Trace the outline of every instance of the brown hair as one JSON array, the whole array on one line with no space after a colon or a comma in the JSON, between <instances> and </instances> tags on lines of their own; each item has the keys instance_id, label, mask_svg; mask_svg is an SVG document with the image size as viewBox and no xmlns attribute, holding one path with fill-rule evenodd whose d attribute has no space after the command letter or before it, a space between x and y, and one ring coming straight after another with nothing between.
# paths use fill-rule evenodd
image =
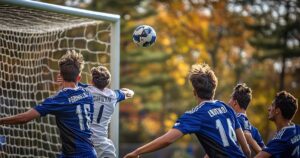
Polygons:
<instances>
[{"instance_id":1,"label":"brown hair","mask_svg":"<svg viewBox=\"0 0 300 158\"><path fill-rule=\"evenodd\" d=\"M286 119L291 120L295 114L297 110L298 106L298 102L296 98L292 95L289 93L285 91L281 91L276 94L274 102L275 106L275 108L279 108L281 110L282 116Z\"/></svg>"},{"instance_id":2,"label":"brown hair","mask_svg":"<svg viewBox=\"0 0 300 158\"><path fill-rule=\"evenodd\" d=\"M193 64L189 74L189 79L192 85L195 90L198 97L202 99L213 99L215 94L215 91L217 86L218 80L213 71L207 64L195 64L194 66Z\"/></svg>"},{"instance_id":3,"label":"brown hair","mask_svg":"<svg viewBox=\"0 0 300 158\"><path fill-rule=\"evenodd\" d=\"M247 87L248 86L244 83L240 84L237 84L232 95L232 98L237 101L240 107L241 108L245 110L246 110L252 98L252 92L251 88Z\"/></svg>"},{"instance_id":4,"label":"brown hair","mask_svg":"<svg viewBox=\"0 0 300 158\"><path fill-rule=\"evenodd\" d=\"M59 63L60 73L64 81L71 82L76 82L76 79L81 72L84 66L84 60L82 54L74 52L76 51L74 50L68 50L66 54L61 57L58 63Z\"/></svg>"},{"instance_id":5,"label":"brown hair","mask_svg":"<svg viewBox=\"0 0 300 158\"><path fill-rule=\"evenodd\" d=\"M93 67L91 70L92 75L92 79L94 84L97 88L102 90L103 89L109 85L111 81L111 75L109 71L106 67L102 66L97 66L99 67Z\"/></svg>"}]
</instances>

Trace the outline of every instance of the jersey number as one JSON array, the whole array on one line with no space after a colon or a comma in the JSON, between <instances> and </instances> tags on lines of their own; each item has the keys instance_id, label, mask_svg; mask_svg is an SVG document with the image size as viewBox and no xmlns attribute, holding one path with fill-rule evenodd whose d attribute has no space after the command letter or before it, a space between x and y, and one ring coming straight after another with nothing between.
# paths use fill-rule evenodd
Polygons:
<instances>
[{"instance_id":1,"label":"jersey number","mask_svg":"<svg viewBox=\"0 0 300 158\"><path fill-rule=\"evenodd\" d=\"M90 114L90 104L83 104L85 105L77 105L76 110L77 116L78 114L80 129L83 130L90 129L90 128L89 124L91 123ZM82 110L81 106L82 107L83 106L83 112ZM85 128L85 123L86 125L87 128Z\"/></svg>"},{"instance_id":2,"label":"jersey number","mask_svg":"<svg viewBox=\"0 0 300 158\"><path fill-rule=\"evenodd\" d=\"M97 118L97 123L100 123L100 119L101 120L104 108L104 105L101 105Z\"/></svg>"},{"instance_id":3,"label":"jersey number","mask_svg":"<svg viewBox=\"0 0 300 158\"><path fill-rule=\"evenodd\" d=\"M216 127L219 131L222 141L224 147L226 147L230 145L227 137L226 132L223 126L221 121L218 118L216 121ZM227 118L226 121L227 119L227 126L229 130L229 136L232 141L232 142L236 142L237 139L236 138L235 132L233 128L232 129L232 124L230 120L230 119Z\"/></svg>"}]
</instances>

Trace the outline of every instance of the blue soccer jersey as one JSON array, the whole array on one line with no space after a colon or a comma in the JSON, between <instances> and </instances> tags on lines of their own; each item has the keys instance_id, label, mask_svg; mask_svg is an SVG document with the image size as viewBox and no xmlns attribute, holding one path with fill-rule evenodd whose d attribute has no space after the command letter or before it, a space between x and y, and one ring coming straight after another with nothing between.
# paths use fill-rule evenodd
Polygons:
<instances>
[{"instance_id":1,"label":"blue soccer jersey","mask_svg":"<svg viewBox=\"0 0 300 158\"><path fill-rule=\"evenodd\" d=\"M286 127L285 127L278 131L272 139L266 146L267 147L262 150L272 155L271 157L274 158L300 158L300 126L296 125L291 125Z\"/></svg>"},{"instance_id":2,"label":"blue soccer jersey","mask_svg":"<svg viewBox=\"0 0 300 158\"><path fill-rule=\"evenodd\" d=\"M39 112L42 117L48 114L56 115L56 122L60 132L60 136L62 143L62 157L85 157L92 158L97 157L92 143L90 139L92 134L90 127L90 123L92 119L94 109L93 104L93 97L89 92L84 89L80 87L74 88L65 88L58 92L55 96L47 98L41 105L34 107L35 110Z\"/></svg>"},{"instance_id":3,"label":"blue soccer jersey","mask_svg":"<svg viewBox=\"0 0 300 158\"><path fill-rule=\"evenodd\" d=\"M251 133L252 137L262 149L263 147L264 149L265 145L262 139L261 135L256 127L252 126L251 127Z\"/></svg>"},{"instance_id":4,"label":"blue soccer jersey","mask_svg":"<svg viewBox=\"0 0 300 158\"><path fill-rule=\"evenodd\" d=\"M229 157L234 158L241 158L245 157L237 143L235 129L241 128L235 115L234 111L228 106L224 103L219 101L206 101L197 106L191 110L186 112L177 120L173 128L180 130L184 134L195 134L200 142L204 148L208 156L212 158L216 157L221 158Z\"/></svg>"},{"instance_id":5,"label":"blue soccer jersey","mask_svg":"<svg viewBox=\"0 0 300 158\"><path fill-rule=\"evenodd\" d=\"M244 113L238 113L236 114L237 118L237 119L239 123L240 124L243 131L247 131L251 133L251 128L252 128L250 123L249 122L248 118L247 117Z\"/></svg>"},{"instance_id":6,"label":"blue soccer jersey","mask_svg":"<svg viewBox=\"0 0 300 158\"><path fill-rule=\"evenodd\" d=\"M242 113L238 113L236 114L239 124L240 122L241 127L244 132L248 132L251 133L252 137L257 143L262 149L265 146L263 141L259 132L255 127L251 125L246 115L247 114Z\"/></svg>"}]
</instances>

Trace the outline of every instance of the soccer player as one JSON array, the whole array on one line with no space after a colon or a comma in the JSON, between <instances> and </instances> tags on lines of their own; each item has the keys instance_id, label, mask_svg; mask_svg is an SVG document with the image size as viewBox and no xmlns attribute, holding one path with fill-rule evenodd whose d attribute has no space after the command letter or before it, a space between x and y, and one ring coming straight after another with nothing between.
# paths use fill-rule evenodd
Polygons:
<instances>
[{"instance_id":1,"label":"soccer player","mask_svg":"<svg viewBox=\"0 0 300 158\"><path fill-rule=\"evenodd\" d=\"M94 103L94 113L93 120L91 124L91 129L93 133L92 136L92 141L95 147L97 154L97 158L116 158L116 151L114 146L112 142L108 137L108 129L115 107L116 103L129 98L133 97L134 93L131 89L123 88L120 90L112 90L106 87L110 86L111 79L111 75L109 71L105 66L101 66L91 68L92 80L92 85L82 84L83 83L78 83L79 86L83 87L87 90L93 95ZM60 84L61 80L61 77L57 75L57 80Z\"/></svg>"},{"instance_id":2,"label":"soccer player","mask_svg":"<svg viewBox=\"0 0 300 158\"><path fill-rule=\"evenodd\" d=\"M264 147L263 143L261 142L261 138L255 138L260 140L259 144L263 145L261 147L252 135L256 134L254 135L257 137L260 135L255 127L255 130L252 125L250 123L248 119L246 114L246 110L252 98L252 90L244 83L242 84L237 84L232 94L228 104L233 108L236 113L237 118L239 122L244 133L244 135L249 145L255 152L256 153L260 152L262 147Z\"/></svg>"},{"instance_id":3,"label":"soccer player","mask_svg":"<svg viewBox=\"0 0 300 158\"><path fill-rule=\"evenodd\" d=\"M59 129L60 133L60 137L62 142L62 152L59 157L77 158L81 157L90 158L96 158L96 153L91 140L92 131L90 129L90 123L92 119L94 108L93 101L93 97L88 91L81 87L77 87L77 83L80 79L80 73L83 68L84 64L83 56L75 51L68 51L59 61L60 74L63 80L62 85L62 89L55 95L44 100L41 104L36 106L28 111L14 116L2 118L0 120L0 124L20 124L28 122L32 120L41 116L46 116L47 114L51 114L55 116L57 125Z\"/></svg>"},{"instance_id":4,"label":"soccer player","mask_svg":"<svg viewBox=\"0 0 300 158\"><path fill-rule=\"evenodd\" d=\"M268 143L266 146L255 158L266 158L270 157L279 158L300 158L300 126L296 125L291 122L298 108L298 104L297 100L294 96L289 93L285 91L280 91L282 92L277 93L274 100L273 99L272 105L268 108L269 116L269 120L273 121L276 125L277 131L273 138Z\"/></svg>"},{"instance_id":5,"label":"soccer player","mask_svg":"<svg viewBox=\"0 0 300 158\"><path fill-rule=\"evenodd\" d=\"M193 87L193 92L198 105L184 114L177 120L172 129L162 136L143 146L126 155L125 158L135 158L142 154L152 152L165 147L171 144L186 134L195 134L210 158L223 158L227 157L236 158L241 158L245 156L236 142L238 140L245 154L250 157L251 153L242 131L233 110L227 105L221 101L213 100L218 81L214 73L207 64L197 64L192 66L191 70L189 74L189 79Z\"/></svg>"}]
</instances>

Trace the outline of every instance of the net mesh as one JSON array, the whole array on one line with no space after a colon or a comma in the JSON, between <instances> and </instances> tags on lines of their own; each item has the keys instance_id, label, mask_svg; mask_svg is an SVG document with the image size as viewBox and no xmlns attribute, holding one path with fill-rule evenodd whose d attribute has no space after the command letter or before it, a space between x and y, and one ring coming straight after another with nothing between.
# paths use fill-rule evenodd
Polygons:
<instances>
[{"instance_id":1,"label":"net mesh","mask_svg":"<svg viewBox=\"0 0 300 158\"><path fill-rule=\"evenodd\" d=\"M67 15L1 4L0 7L0 110L0 117L4 117L14 115L25 111L40 103L46 98L52 95L57 91L58 87L54 81L58 72L58 60L67 50L72 49L82 53L86 62L82 75L82 82L88 83L90 76L89 70L94 66L103 65L109 67L110 59L110 40L112 24L108 22L76 17ZM56 157L60 150L60 140L58 130L53 116L47 116L22 125L0 125L0 135L5 137L6 144L0 146L0 157Z\"/></svg>"}]
</instances>

